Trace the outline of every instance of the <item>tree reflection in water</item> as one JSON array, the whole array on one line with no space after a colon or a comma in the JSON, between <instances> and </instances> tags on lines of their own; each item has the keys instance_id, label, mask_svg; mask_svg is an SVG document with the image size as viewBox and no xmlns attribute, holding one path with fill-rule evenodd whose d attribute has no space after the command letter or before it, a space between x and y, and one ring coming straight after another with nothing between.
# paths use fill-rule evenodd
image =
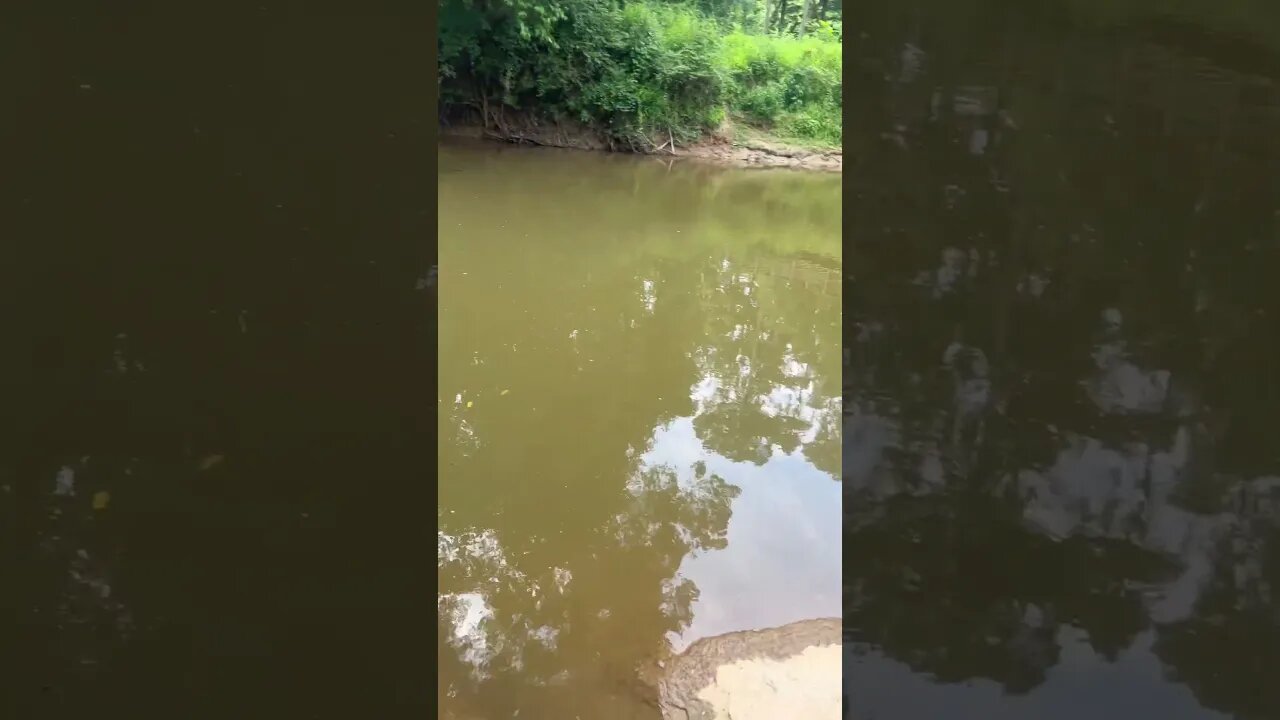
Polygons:
<instances>
[{"instance_id":1,"label":"tree reflection in water","mask_svg":"<svg viewBox=\"0 0 1280 720\"><path fill-rule=\"evenodd\" d=\"M581 154L509 153L458 149L441 162L462 164L442 182L441 209L459 230L441 236L441 396L440 599L438 605L441 713L487 717L655 717L637 673L644 664L702 635L805 619L819 597L826 617L838 612L838 548L828 539L835 536L841 394L839 380L838 177L727 172L699 167L654 165ZM749 558L736 548L778 548L778 552ZM594 200L569 214L562 208L580 205L580 192Z\"/></svg>"},{"instance_id":2,"label":"tree reflection in water","mask_svg":"<svg viewBox=\"0 0 1280 720\"><path fill-rule=\"evenodd\" d=\"M1280 693L1268 679L1277 661L1280 455L1268 432L1280 392L1270 369L1280 357L1280 297L1273 283L1280 264L1280 209L1271 191L1277 180L1280 94L1268 69L1196 50L1139 20L1100 30L1088 3L1060 3L1062 13L992 2L960 5L920 0L907 8L865 7L850 89L861 109L851 137L863 161L855 174L847 277L844 447L846 631L867 654L850 679L853 697L884 717L929 717L926 697L944 698L953 717L1065 717L1063 687L1076 705L1110 718L1134 708L1211 718L1211 709L1251 718L1280 716ZM877 686L895 661L916 673L883 692ZM1190 36L1213 40L1211 18L1192 18ZM1012 696L1002 700L982 690L994 681ZM913 47L907 73L901 47Z\"/></svg>"}]
</instances>

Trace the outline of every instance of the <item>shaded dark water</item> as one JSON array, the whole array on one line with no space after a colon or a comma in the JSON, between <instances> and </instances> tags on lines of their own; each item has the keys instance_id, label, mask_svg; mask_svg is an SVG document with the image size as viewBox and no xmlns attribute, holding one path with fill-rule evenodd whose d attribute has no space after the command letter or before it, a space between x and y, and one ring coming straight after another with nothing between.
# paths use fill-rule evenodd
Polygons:
<instances>
[{"instance_id":1,"label":"shaded dark water","mask_svg":"<svg viewBox=\"0 0 1280 720\"><path fill-rule=\"evenodd\" d=\"M433 313L417 281L428 272L432 205L425 131L432 112L424 95L406 89L423 78L417 32L400 21L304 16L278 3L264 2L202 18L50 6L42 17L4 28L3 216L0 474L0 606L4 611L0 715L11 718L118 717L394 717L427 705L433 691L422 642L427 630L432 452L425 392L432 371Z\"/></svg>"},{"instance_id":2,"label":"shaded dark water","mask_svg":"<svg viewBox=\"0 0 1280 720\"><path fill-rule=\"evenodd\" d=\"M1179 3L1179 14L1158 18L1139 3L992 3L919 2L853 11L860 36L848 45L850 198L846 203L845 609L848 686L856 716L871 718L1280 718L1280 597L1280 444L1275 443L1280 327L1280 98L1274 13L1261 5ZM1225 33L1257 29L1249 43Z\"/></svg>"},{"instance_id":3,"label":"shaded dark water","mask_svg":"<svg viewBox=\"0 0 1280 720\"><path fill-rule=\"evenodd\" d=\"M1270 29L1280 25L1244 1L1156 19L1137 3L923 2L862 10L850 23L844 555L851 701L868 718L1276 717L1278 445L1273 440L1280 302L1273 286L1280 251L1280 63ZM314 22L269 3L216 22L67 12L5 28L0 516L6 718L78 717L120 711L179 717L392 717L425 705L434 689L423 641L428 574L431 444L422 392L432 370L422 60L395 48L423 46L415 24L352 17ZM649 279L686 299L680 314L595 347L617 373L596 376L561 408L562 435L540 429L564 448L581 437L568 431L595 422L608 429L611 463L627 446L705 433L691 471L705 454L725 457L748 497L778 444L786 456L804 444L790 423L762 414L702 413L690 391L706 376L694 361L712 321L733 317L715 297L745 283L709 265L687 272L665 231L711 207L732 218L764 194L750 186L735 200L654 194L626 231L646 230L645 252L530 269L579 276L609 267L585 294L541 299L566 313L599 295L642 318ZM731 535L722 493L702 505L672 502L674 487L660 471L636 495L616 482L593 486L583 466L541 457L573 487L555 488L495 459L474 482L523 481L526 493L591 494L580 515L546 513L513 519L477 485L454 488L459 528L485 544L487 520L540 553L528 566L591 568L603 551L616 573L595 576L594 595L543 611L588 634L569 662L540 664L549 685L525 687L530 702L573 704L560 670L600 673L587 699L609 708L615 667L591 665L596 647L623 666L702 616L658 616L681 557ZM828 300L772 286L769 295L795 304L759 314L788 318L814 350L830 347ZM649 499L674 519L707 520L702 534L614 526L615 511ZM673 388L646 408L635 402L624 418L582 414L600 395L647 383ZM537 379L578 371L567 331L544 350L527 389L549 393ZM781 257L814 260L803 244L741 250L734 261L783 267ZM514 386L458 364L459 387L468 383L519 398ZM625 627L617 610L622 589L650 614ZM488 680L455 661L457 685L477 694ZM830 474L832 451L802 452L817 475ZM562 527L597 545L535 541ZM670 351L671 366L644 364L645 342ZM724 598L743 571L709 574ZM539 428L533 405L504 422ZM713 327L737 359L735 327ZM517 256L491 258L487 266L515 273ZM528 303L528 295L492 295L491 302ZM630 171L599 170L620 188ZM796 313L817 312L812 325L794 325ZM674 226L645 225L661 210Z\"/></svg>"}]
</instances>

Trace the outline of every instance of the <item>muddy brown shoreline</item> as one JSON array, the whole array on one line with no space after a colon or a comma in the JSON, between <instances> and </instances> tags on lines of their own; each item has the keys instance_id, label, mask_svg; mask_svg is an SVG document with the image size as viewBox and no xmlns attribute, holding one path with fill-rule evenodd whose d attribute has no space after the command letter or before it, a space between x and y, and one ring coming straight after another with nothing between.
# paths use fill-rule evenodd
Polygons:
<instances>
[{"instance_id":1,"label":"muddy brown shoreline","mask_svg":"<svg viewBox=\"0 0 1280 720\"><path fill-rule=\"evenodd\" d=\"M637 148L623 148L611 144L590 128L574 123L527 120L518 124L510 124L502 131L469 122L440 125L440 137L467 138L554 148L643 155L650 157L695 161L742 168L775 168L827 172L842 172L842 151L838 149L824 150L805 149L762 140L735 141L724 137L708 137L689 145L677 145L670 141L660 144L658 150L644 152Z\"/></svg>"}]
</instances>

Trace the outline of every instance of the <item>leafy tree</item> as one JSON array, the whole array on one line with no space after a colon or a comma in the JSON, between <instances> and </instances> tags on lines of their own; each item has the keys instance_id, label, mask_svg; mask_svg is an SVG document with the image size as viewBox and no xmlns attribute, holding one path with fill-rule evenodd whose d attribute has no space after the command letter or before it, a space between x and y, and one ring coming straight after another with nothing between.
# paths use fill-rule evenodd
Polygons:
<instances>
[{"instance_id":1,"label":"leafy tree","mask_svg":"<svg viewBox=\"0 0 1280 720\"><path fill-rule=\"evenodd\" d=\"M651 150L697 138L701 133L717 129L727 118L738 117L794 137L839 144L840 54L839 26L818 11L813 25L796 19L787 26L786 37L750 35L743 28L761 29L767 16L744 0L708 0L692 5L646 0L440 0L439 76L444 116L476 115L485 127L504 137L517 137L519 122L572 120L597 130L625 149Z\"/></svg>"}]
</instances>

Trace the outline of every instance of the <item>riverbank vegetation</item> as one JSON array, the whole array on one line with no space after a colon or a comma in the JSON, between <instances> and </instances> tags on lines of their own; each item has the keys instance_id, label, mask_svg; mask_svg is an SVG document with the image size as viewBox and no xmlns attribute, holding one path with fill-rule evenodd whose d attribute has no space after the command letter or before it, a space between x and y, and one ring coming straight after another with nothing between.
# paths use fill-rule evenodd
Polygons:
<instances>
[{"instance_id":1,"label":"riverbank vegetation","mask_svg":"<svg viewBox=\"0 0 1280 720\"><path fill-rule=\"evenodd\" d=\"M511 138L514 126L527 121L571 122L601 135L614 148L647 152L666 150L735 128L801 146L838 147L842 139L841 0L700 0L695 4L647 0L440 0L438 79L443 120L481 123L491 134Z\"/></svg>"}]
</instances>

